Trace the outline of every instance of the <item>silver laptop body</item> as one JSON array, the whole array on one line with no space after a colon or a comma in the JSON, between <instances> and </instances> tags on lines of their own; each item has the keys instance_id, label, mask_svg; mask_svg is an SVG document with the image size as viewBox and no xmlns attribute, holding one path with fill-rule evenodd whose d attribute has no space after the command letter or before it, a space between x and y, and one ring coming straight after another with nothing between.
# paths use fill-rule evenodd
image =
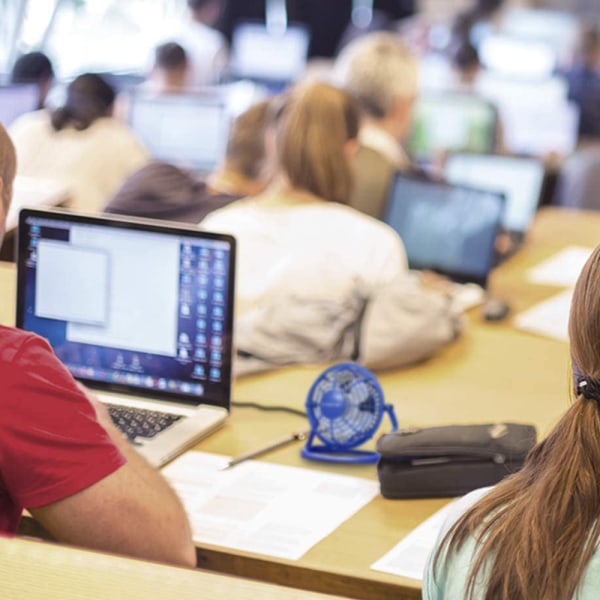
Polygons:
<instances>
[{"instance_id":1,"label":"silver laptop body","mask_svg":"<svg viewBox=\"0 0 600 600\"><path fill-rule=\"evenodd\" d=\"M165 222L81 215L65 211L24 209L20 214L18 236L17 326L45 337L71 373L109 405L114 422L154 466L161 466L224 422L230 410L232 362L235 242L232 237Z\"/></svg>"}]
</instances>

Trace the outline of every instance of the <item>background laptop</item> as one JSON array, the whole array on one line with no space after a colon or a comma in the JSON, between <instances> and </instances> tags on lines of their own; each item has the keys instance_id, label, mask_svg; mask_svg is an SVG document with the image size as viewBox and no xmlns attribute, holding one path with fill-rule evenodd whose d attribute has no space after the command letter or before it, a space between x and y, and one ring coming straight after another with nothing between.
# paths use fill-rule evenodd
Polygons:
<instances>
[{"instance_id":1,"label":"background laptop","mask_svg":"<svg viewBox=\"0 0 600 600\"><path fill-rule=\"evenodd\" d=\"M203 173L209 173L215 170L223 159L228 138L231 120L226 100L215 94L154 94L135 92L129 96L128 120L131 127L154 159L160 160Z\"/></svg>"},{"instance_id":2,"label":"background laptop","mask_svg":"<svg viewBox=\"0 0 600 600\"><path fill-rule=\"evenodd\" d=\"M545 173L542 162L534 158L518 157L502 155L488 155L457 153L449 156L445 166L445 175L450 183L467 185L478 188L504 192L506 199L506 203L502 226L509 234L515 244L520 244L530 226L540 202Z\"/></svg>"},{"instance_id":3,"label":"background laptop","mask_svg":"<svg viewBox=\"0 0 600 600\"><path fill-rule=\"evenodd\" d=\"M487 70L503 76L517 79L540 80L552 76L557 66L557 55L556 48L550 43L543 40L519 37L500 33L486 35L479 45L479 52L482 64Z\"/></svg>"},{"instance_id":4,"label":"background laptop","mask_svg":"<svg viewBox=\"0 0 600 600\"><path fill-rule=\"evenodd\" d=\"M37 110L39 102L39 90L37 85L29 84L8 84L4 85L0 85L0 122L4 127L8 127L16 118L25 113Z\"/></svg>"},{"instance_id":5,"label":"background laptop","mask_svg":"<svg viewBox=\"0 0 600 600\"><path fill-rule=\"evenodd\" d=\"M436 153L450 151L464 151L485 153L493 151L496 141L497 113L493 104L478 96L452 93L435 93L421 96L417 101L413 122L408 142L408 152L414 160L421 163L430 161Z\"/></svg>"},{"instance_id":6,"label":"background laptop","mask_svg":"<svg viewBox=\"0 0 600 600\"><path fill-rule=\"evenodd\" d=\"M230 409L235 248L233 237L157 222L85 216L67 212L25 209L20 212L18 239L17 327L43 335L74 376L97 392L101 400L108 403L113 420L153 465L162 465L224 421Z\"/></svg>"},{"instance_id":7,"label":"background laptop","mask_svg":"<svg viewBox=\"0 0 600 600\"><path fill-rule=\"evenodd\" d=\"M230 65L231 75L236 78L245 78L260 82L275 91L293 81L303 73L306 65L310 38L309 28L300 24L288 24L280 28L276 27L267 27L264 23L254 22L241 22L235 27L232 37Z\"/></svg>"},{"instance_id":8,"label":"background laptop","mask_svg":"<svg viewBox=\"0 0 600 600\"><path fill-rule=\"evenodd\" d=\"M389 196L384 220L399 233L406 249L410 267L416 269L433 270L459 283L473 282L485 287L493 264L496 238L502 220L505 200L503 193L458 186L397 174Z\"/></svg>"}]
</instances>

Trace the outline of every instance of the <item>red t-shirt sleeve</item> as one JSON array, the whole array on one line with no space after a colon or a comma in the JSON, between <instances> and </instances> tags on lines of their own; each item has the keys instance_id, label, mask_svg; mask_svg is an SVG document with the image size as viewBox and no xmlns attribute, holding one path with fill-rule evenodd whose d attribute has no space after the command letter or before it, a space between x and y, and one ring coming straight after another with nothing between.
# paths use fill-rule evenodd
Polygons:
<instances>
[{"instance_id":1,"label":"red t-shirt sleeve","mask_svg":"<svg viewBox=\"0 0 600 600\"><path fill-rule=\"evenodd\" d=\"M35 508L66 498L88 487L121 467L126 461L96 418L94 408L77 386L69 372L60 362L46 342L37 336L27 335L9 363L3 362L0 377L2 392L2 410L5 414L0 416L0 466L3 483L12 498L24 507Z\"/></svg>"}]
</instances>

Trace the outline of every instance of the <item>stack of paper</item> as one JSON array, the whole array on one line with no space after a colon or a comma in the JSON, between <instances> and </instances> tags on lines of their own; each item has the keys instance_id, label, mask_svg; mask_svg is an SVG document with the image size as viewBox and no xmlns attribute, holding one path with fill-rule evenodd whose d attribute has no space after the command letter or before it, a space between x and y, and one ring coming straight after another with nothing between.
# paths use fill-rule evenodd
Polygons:
<instances>
[{"instance_id":1,"label":"stack of paper","mask_svg":"<svg viewBox=\"0 0 600 600\"><path fill-rule=\"evenodd\" d=\"M518 328L529 332L563 341L568 341L568 322L573 289L583 267L592 252L591 248L575 246L570 246L530 270L527 274L527 280L532 283L567 288L564 292L560 293L520 314L515 317L513 324Z\"/></svg>"},{"instance_id":2,"label":"stack of paper","mask_svg":"<svg viewBox=\"0 0 600 600\"><path fill-rule=\"evenodd\" d=\"M379 490L379 482L323 472L253 461L245 462L225 471L229 458L225 456L189 451L162 470L181 498L191 523L195 542L212 544L287 559L298 559L314 545L329 534L377 495Z\"/></svg>"},{"instance_id":3,"label":"stack of paper","mask_svg":"<svg viewBox=\"0 0 600 600\"><path fill-rule=\"evenodd\" d=\"M565 287L572 287L574 286L585 263L591 254L593 249L585 247L571 246L566 248L530 270L527 275L527 280L533 283L544 285L549 285Z\"/></svg>"},{"instance_id":4,"label":"stack of paper","mask_svg":"<svg viewBox=\"0 0 600 600\"><path fill-rule=\"evenodd\" d=\"M516 316L514 320L514 325L519 328L532 333L549 337L563 341L568 341L568 324L571 301L573 293L571 288L566 291L554 296L547 300L534 306L528 310Z\"/></svg>"}]
</instances>

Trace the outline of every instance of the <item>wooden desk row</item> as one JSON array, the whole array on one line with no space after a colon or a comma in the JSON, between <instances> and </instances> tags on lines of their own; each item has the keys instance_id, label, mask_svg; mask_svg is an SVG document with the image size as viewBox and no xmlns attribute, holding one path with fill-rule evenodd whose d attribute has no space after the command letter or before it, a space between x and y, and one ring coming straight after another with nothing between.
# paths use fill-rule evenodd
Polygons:
<instances>
[{"instance_id":1,"label":"wooden desk row","mask_svg":"<svg viewBox=\"0 0 600 600\"><path fill-rule=\"evenodd\" d=\"M500 323L484 323L476 308L469 316L469 325L462 339L427 362L402 370L378 374L388 402L393 402L401 426L504 421L530 422L536 425L541 436L548 430L567 407L569 399L569 356L567 344L523 333L511 327L510 320ZM420 598L420 582L373 571L370 566L420 523L445 504L443 499L392 501L378 497L297 561L281 560L219 547L202 545L198 547L199 566L211 570L314 591L364 599L396 598L400 600ZM562 212L556 209L544 209L537 217L533 230L523 249L494 273L491 283L491 292L509 301L515 314L561 291L557 288L530 285L524 279L525 270L570 244L595 246L600 239L600 214ZM197 445L198 450L237 456L307 425L303 418L283 413L264 413L255 409L234 407L230 421L225 427ZM234 387L234 401L302 408L310 385L322 370L322 366L302 366L240 379ZM376 479L374 466L329 465L302 460L298 444L274 452L264 459L272 462ZM0 309L0 321L12 323L13 307L6 304L14 293L14 271L9 267L0 270L4 302ZM385 423L379 433L384 433L388 427Z\"/></svg>"},{"instance_id":2,"label":"wooden desk row","mask_svg":"<svg viewBox=\"0 0 600 600\"><path fill-rule=\"evenodd\" d=\"M244 600L335 600L334 596L309 593L297 590L194 570L173 567L30 540L0 538L0 597L4 600L79 600L86 598L97 600L112 600L125 598L129 600L163 600L173 598L180 600L213 600L218 598Z\"/></svg>"}]
</instances>

